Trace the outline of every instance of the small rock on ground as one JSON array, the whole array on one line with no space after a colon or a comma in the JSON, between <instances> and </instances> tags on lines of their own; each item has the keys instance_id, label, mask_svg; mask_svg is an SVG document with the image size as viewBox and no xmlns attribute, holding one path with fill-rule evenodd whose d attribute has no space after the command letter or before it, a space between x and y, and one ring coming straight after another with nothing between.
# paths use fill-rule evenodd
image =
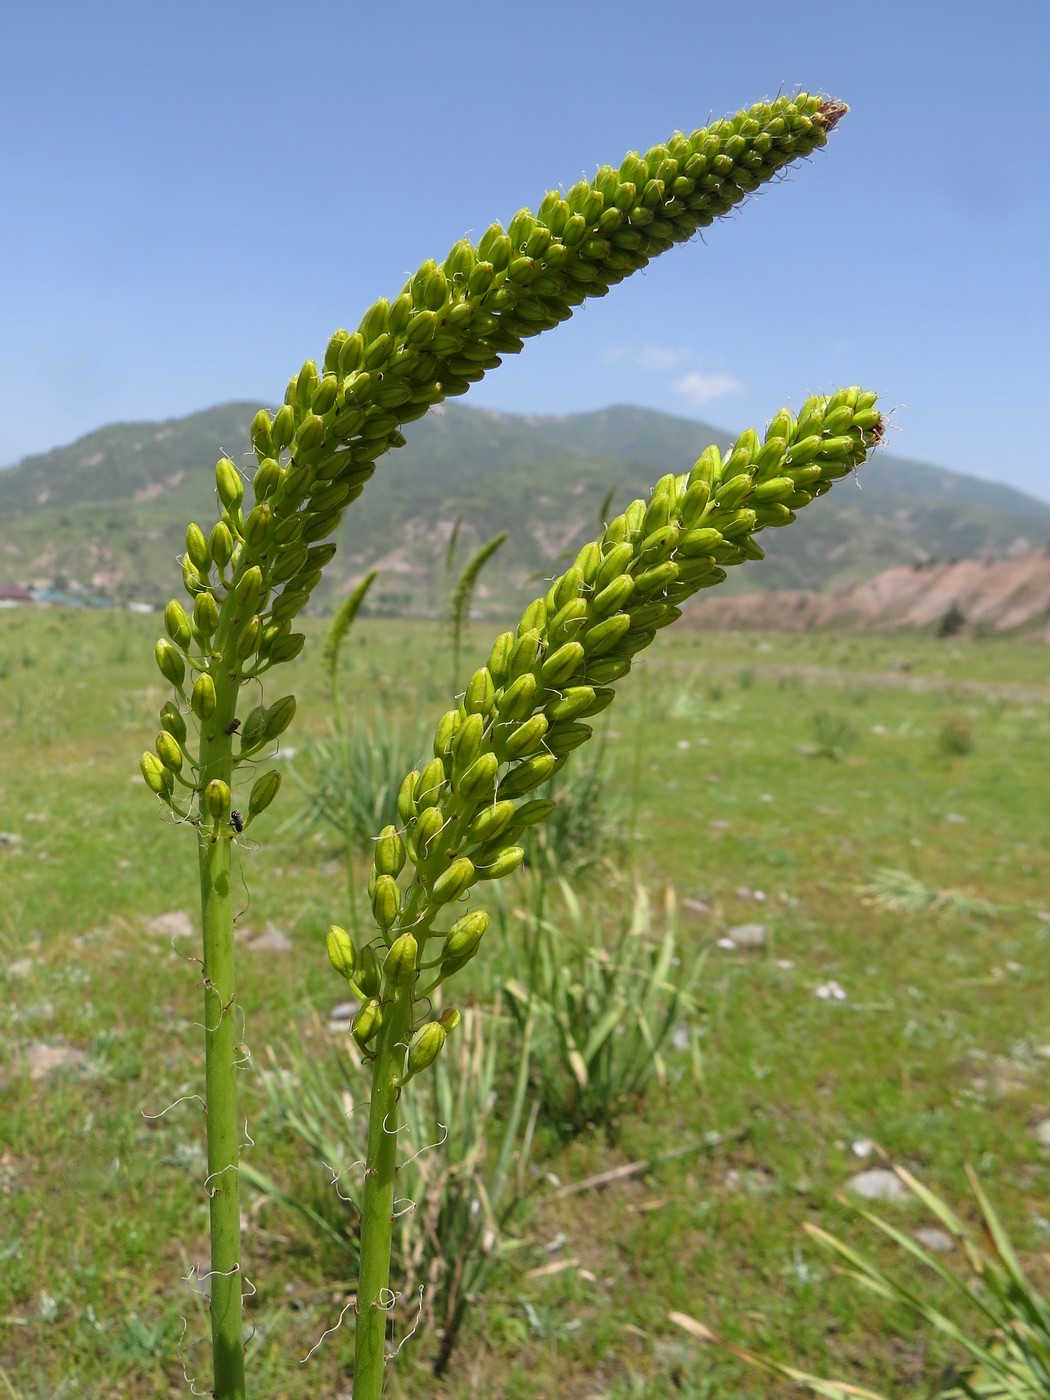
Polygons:
<instances>
[{"instance_id":1,"label":"small rock on ground","mask_svg":"<svg viewBox=\"0 0 1050 1400\"><path fill-rule=\"evenodd\" d=\"M61 1069L79 1069L86 1059L84 1052L68 1045L54 1045L42 1042L28 1044L24 1049L24 1058L29 1067L31 1081L38 1082L44 1079L51 1073Z\"/></svg>"},{"instance_id":2,"label":"small rock on ground","mask_svg":"<svg viewBox=\"0 0 1050 1400\"><path fill-rule=\"evenodd\" d=\"M191 937L195 932L194 925L189 914L184 911L172 911L155 917L147 922L147 929L150 933L171 938L176 937Z\"/></svg>"},{"instance_id":3,"label":"small rock on ground","mask_svg":"<svg viewBox=\"0 0 1050 1400\"><path fill-rule=\"evenodd\" d=\"M864 1200L875 1201L899 1201L910 1198L910 1192L897 1175L889 1169L873 1168L851 1177L847 1183L847 1189Z\"/></svg>"},{"instance_id":4,"label":"small rock on ground","mask_svg":"<svg viewBox=\"0 0 1050 1400\"><path fill-rule=\"evenodd\" d=\"M246 941L246 946L252 951L282 952L290 950L292 946L291 940L280 930L272 927L265 932Z\"/></svg>"},{"instance_id":5,"label":"small rock on ground","mask_svg":"<svg viewBox=\"0 0 1050 1400\"><path fill-rule=\"evenodd\" d=\"M758 923L746 923L728 929L728 936L736 947L759 947L765 945L767 929L765 925Z\"/></svg>"},{"instance_id":6,"label":"small rock on ground","mask_svg":"<svg viewBox=\"0 0 1050 1400\"><path fill-rule=\"evenodd\" d=\"M914 1238L927 1249L933 1252L950 1252L954 1247L954 1241L951 1235L945 1231L934 1227L924 1227L913 1232Z\"/></svg>"}]
</instances>

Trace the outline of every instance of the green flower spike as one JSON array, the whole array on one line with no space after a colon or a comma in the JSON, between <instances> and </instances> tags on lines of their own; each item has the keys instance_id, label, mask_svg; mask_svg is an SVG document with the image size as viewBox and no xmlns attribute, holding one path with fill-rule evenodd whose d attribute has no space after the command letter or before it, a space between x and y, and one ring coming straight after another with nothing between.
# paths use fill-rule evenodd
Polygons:
<instances>
[{"instance_id":1,"label":"green flower spike","mask_svg":"<svg viewBox=\"0 0 1050 1400\"><path fill-rule=\"evenodd\" d=\"M749 429L724 455L709 447L688 474L662 476L648 501L636 500L579 552L572 566L526 609L516 630L497 637L486 665L471 677L461 704L438 721L432 760L404 780L397 803L404 830L383 829L369 886L386 953L376 996L382 1023L363 1011L353 1034L374 1058L371 1123L384 1123L395 1113L400 1088L435 1061L450 1027L430 1018L430 996L477 953L489 920L482 909L468 910L442 931L436 924L479 880L501 878L517 869L524 857L518 839L526 826L549 817L553 802L529 797L592 733L586 721L606 709L636 656L678 617L687 598L726 579L726 567L764 556L754 537L761 529L791 523L798 511L863 462L884 431L873 394L852 388L806 401L797 417L782 409L763 438ZM362 1271L359 1298L376 1301L388 1286L389 1247L387 1237L395 1158L394 1138L381 1132L370 1136L362 1222ZM358 1306L357 1376L382 1344L384 1314ZM433 975L426 986L418 985L423 970ZM387 1262L373 1266L373 1250Z\"/></svg>"}]
</instances>

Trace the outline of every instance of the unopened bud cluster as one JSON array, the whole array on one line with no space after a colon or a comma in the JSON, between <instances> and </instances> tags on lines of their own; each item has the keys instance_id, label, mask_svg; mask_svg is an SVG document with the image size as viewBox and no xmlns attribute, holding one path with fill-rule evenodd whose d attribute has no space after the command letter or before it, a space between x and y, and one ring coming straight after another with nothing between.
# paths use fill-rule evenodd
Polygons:
<instances>
[{"instance_id":1,"label":"unopened bud cluster","mask_svg":"<svg viewBox=\"0 0 1050 1400\"><path fill-rule=\"evenodd\" d=\"M399 429L448 396L461 393L534 335L565 320L588 297L601 295L654 257L726 213L785 165L821 146L846 107L816 96L801 94L763 103L626 160L543 200L535 214L521 209L505 228L493 223L476 245L461 239L440 265L430 259L411 277L395 300L380 299L366 312L356 332L336 331L319 366L309 360L292 379L278 412L259 411L250 430L256 463L248 501L245 480L233 459L221 457L215 471L220 517L209 533L194 523L187 530L181 571L191 607L173 600L165 611L165 635L155 649L158 669L175 690L178 705L192 711L206 739L216 726L235 732L237 692L243 682L299 655L306 639L292 627L337 548L331 540L348 505L360 495L380 455L404 441ZM167 741L165 751L142 762L148 786L173 805L174 784L182 772ZM244 720L237 761L276 737L278 725Z\"/></svg>"},{"instance_id":2,"label":"unopened bud cluster","mask_svg":"<svg viewBox=\"0 0 1050 1400\"><path fill-rule=\"evenodd\" d=\"M460 704L438 722L431 761L406 776L397 799L401 829L388 825L378 837L368 886L374 918L387 949L381 969L370 947L366 982L348 936L341 932L332 962L354 982L367 1006L353 1032L364 1047L381 1025L383 1004L420 980L419 998L427 995L475 956L489 921L483 910L468 910L441 933L434 927L446 909L478 883L511 874L524 859L520 839L527 826L546 820L555 803L533 795L593 733L588 721L613 702L616 685L661 629L677 619L687 597L726 578L725 567L764 556L753 536L763 528L788 524L798 511L859 465L882 436L882 421L873 394L854 387L806 402L797 416L784 409L774 417L763 439L749 429L724 453L709 447L688 474L661 477L648 501L636 500L579 552L572 566L526 609L517 628L496 638L486 665L472 675ZM431 1033L428 1048L444 1038Z\"/></svg>"}]
</instances>

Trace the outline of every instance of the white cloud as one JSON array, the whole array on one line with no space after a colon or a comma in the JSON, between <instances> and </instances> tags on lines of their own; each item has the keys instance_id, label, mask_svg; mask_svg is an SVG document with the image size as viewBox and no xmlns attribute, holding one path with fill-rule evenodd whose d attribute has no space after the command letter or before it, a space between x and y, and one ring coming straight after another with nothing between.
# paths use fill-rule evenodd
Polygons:
<instances>
[{"instance_id":1,"label":"white cloud","mask_svg":"<svg viewBox=\"0 0 1050 1400\"><path fill-rule=\"evenodd\" d=\"M727 395L743 392L745 385L733 375L721 372L707 374L699 371L692 371L675 381L673 388L691 402L695 407L704 407Z\"/></svg>"},{"instance_id":2,"label":"white cloud","mask_svg":"<svg viewBox=\"0 0 1050 1400\"><path fill-rule=\"evenodd\" d=\"M601 358L605 363L628 363L648 371L666 371L684 364L689 358L689 350L656 345L646 345L639 347L628 345L618 345L610 348L602 353Z\"/></svg>"}]
</instances>

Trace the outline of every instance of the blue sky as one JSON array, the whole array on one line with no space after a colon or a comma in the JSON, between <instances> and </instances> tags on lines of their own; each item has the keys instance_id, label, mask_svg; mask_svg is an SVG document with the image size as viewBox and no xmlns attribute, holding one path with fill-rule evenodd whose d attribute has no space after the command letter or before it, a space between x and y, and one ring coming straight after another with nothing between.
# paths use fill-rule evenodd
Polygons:
<instances>
[{"instance_id":1,"label":"blue sky","mask_svg":"<svg viewBox=\"0 0 1050 1400\"><path fill-rule=\"evenodd\" d=\"M568 3L540 6L400 3L388 6L68 1L5 8L0 113L0 368L6 409L0 421L0 464L69 441L108 421L173 417L232 398L279 401L288 376L380 295L394 295L419 262L597 167L781 90L822 90L852 104L826 150L692 244L675 249L497 369L465 402L511 411L559 414L629 401L735 428L764 425L780 405L854 381L878 389L893 413L892 451L1005 482L1050 500L1050 453L1045 430L1050 341L1050 202L1046 181L1045 56L1050 47L1050 10L1034 1L786 4Z\"/></svg>"}]
</instances>

